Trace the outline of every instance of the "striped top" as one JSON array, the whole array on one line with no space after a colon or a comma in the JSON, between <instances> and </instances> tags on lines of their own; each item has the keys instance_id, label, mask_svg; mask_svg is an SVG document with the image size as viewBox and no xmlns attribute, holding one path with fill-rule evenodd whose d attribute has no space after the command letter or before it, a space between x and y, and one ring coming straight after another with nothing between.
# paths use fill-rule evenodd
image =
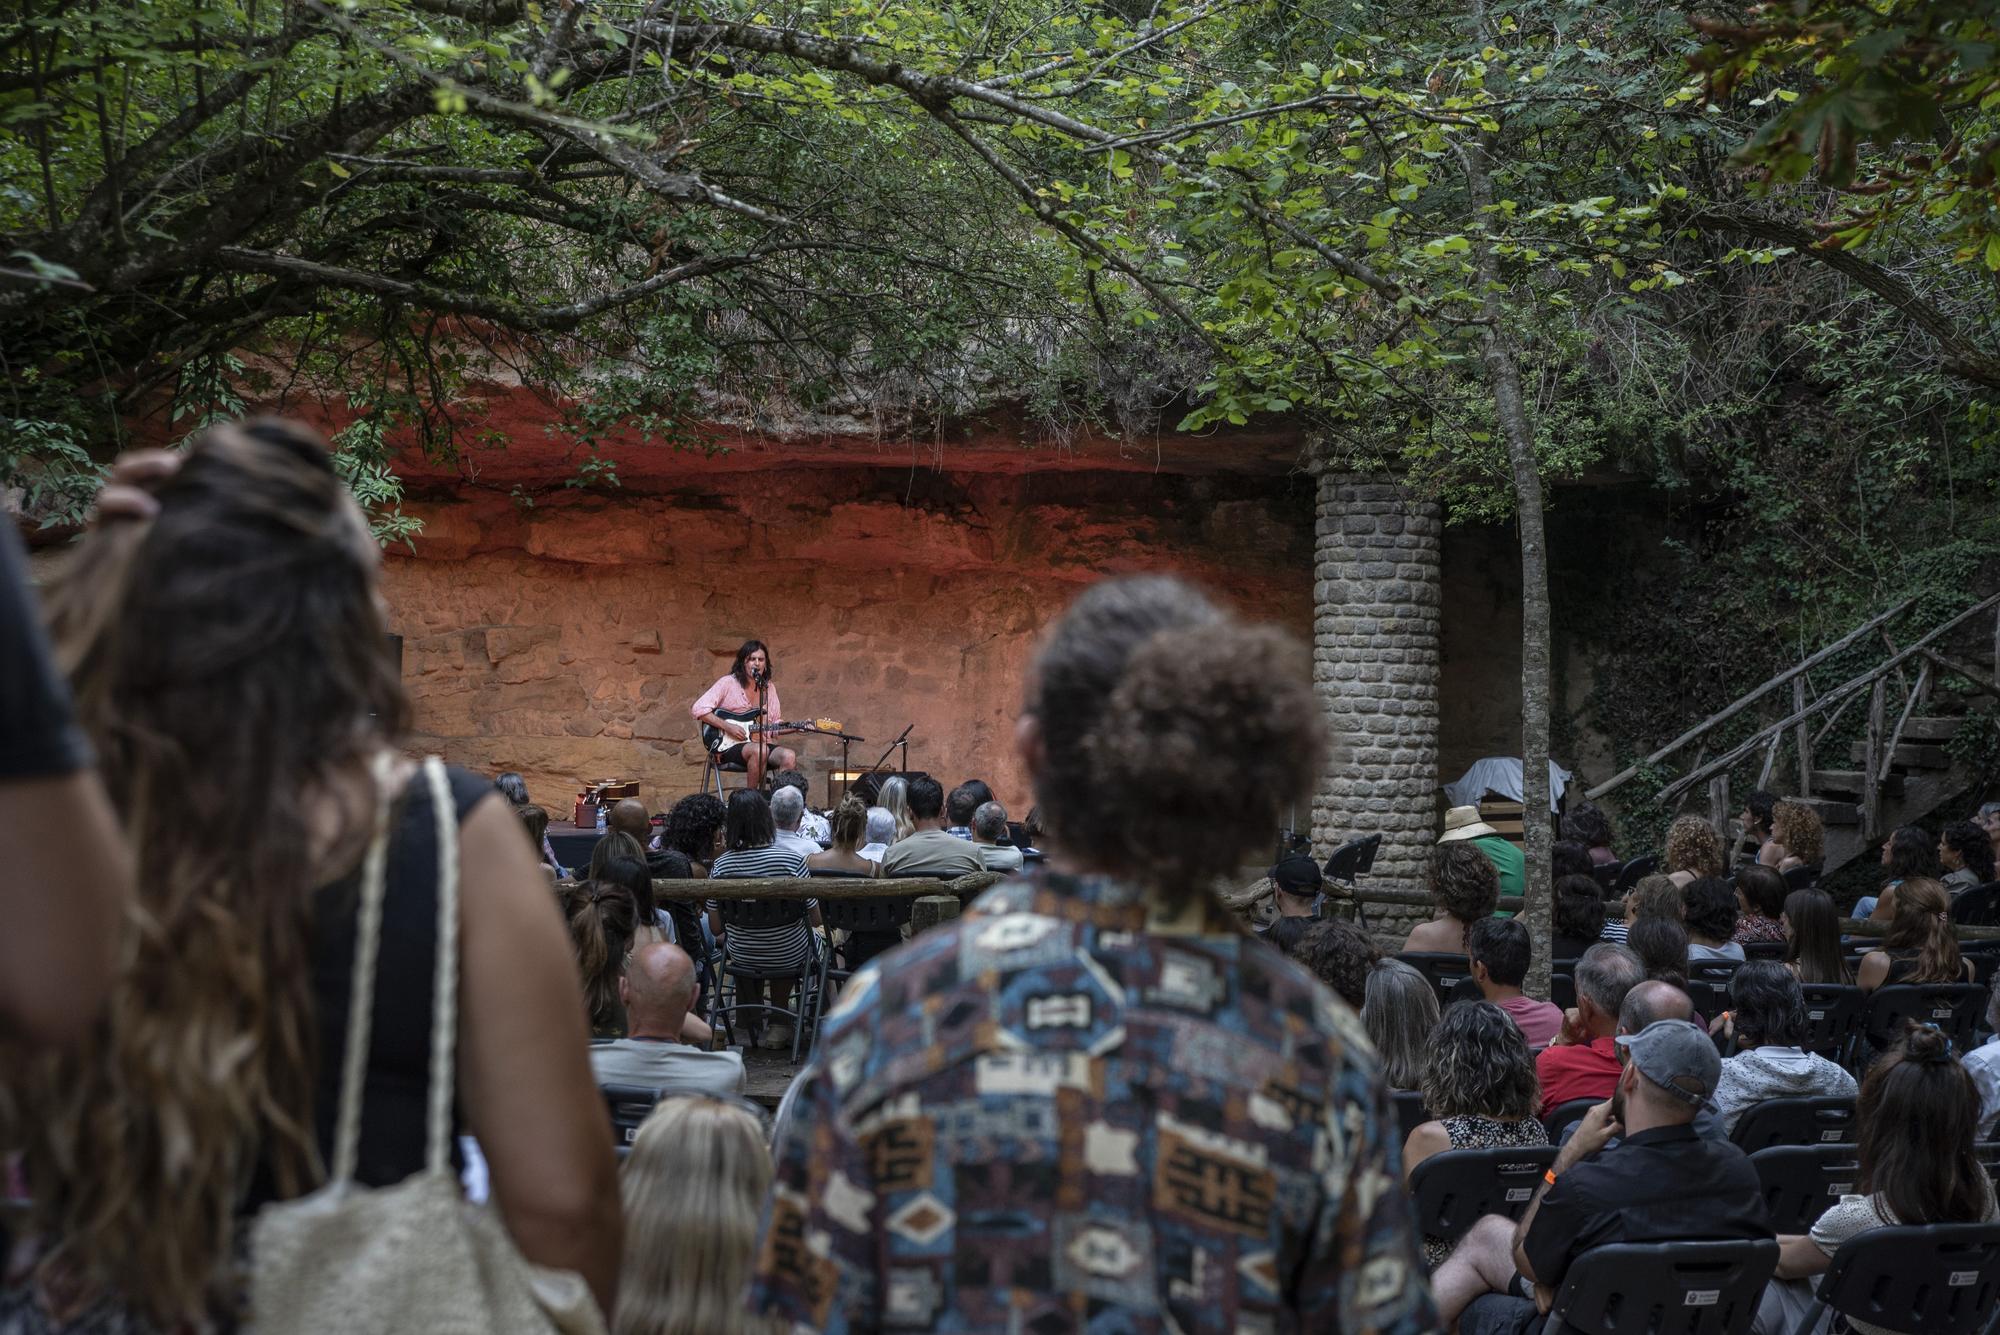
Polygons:
<instances>
[{"instance_id":1,"label":"striped top","mask_svg":"<svg viewBox=\"0 0 2000 1335\"><path fill-rule=\"evenodd\" d=\"M756 969L787 970L801 967L813 948L810 924L804 918L796 923L774 928L727 927L727 952L732 962ZM710 879L749 879L771 877L805 877L804 855L773 844L750 849L725 852L716 858L710 869ZM817 908L817 899L806 900L807 912ZM717 900L707 901L709 911L719 911Z\"/></svg>"}]
</instances>

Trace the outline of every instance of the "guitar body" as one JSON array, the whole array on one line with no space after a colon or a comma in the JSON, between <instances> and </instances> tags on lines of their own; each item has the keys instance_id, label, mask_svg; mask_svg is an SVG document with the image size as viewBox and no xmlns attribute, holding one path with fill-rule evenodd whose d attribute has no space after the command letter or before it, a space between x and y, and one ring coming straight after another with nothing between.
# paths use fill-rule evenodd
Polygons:
<instances>
[{"instance_id":1,"label":"guitar body","mask_svg":"<svg viewBox=\"0 0 2000 1335\"><path fill-rule=\"evenodd\" d=\"M751 738L803 731L807 725L789 723L759 724L754 721L762 715L762 710L736 710L719 709L712 711L716 716L730 721L744 723L749 729ZM701 734L706 750L718 752L739 744L743 739L739 739L710 724L702 723Z\"/></svg>"}]
</instances>

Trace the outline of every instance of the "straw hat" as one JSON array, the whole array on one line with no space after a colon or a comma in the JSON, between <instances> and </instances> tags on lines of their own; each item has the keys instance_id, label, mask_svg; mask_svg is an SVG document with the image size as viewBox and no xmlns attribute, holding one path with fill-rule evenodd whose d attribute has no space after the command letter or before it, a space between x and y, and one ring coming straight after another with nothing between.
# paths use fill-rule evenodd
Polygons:
<instances>
[{"instance_id":1,"label":"straw hat","mask_svg":"<svg viewBox=\"0 0 2000 1335\"><path fill-rule=\"evenodd\" d=\"M1478 808L1474 806L1452 807L1445 815L1443 831L1436 842L1443 843L1499 834L1496 829L1481 820Z\"/></svg>"}]
</instances>

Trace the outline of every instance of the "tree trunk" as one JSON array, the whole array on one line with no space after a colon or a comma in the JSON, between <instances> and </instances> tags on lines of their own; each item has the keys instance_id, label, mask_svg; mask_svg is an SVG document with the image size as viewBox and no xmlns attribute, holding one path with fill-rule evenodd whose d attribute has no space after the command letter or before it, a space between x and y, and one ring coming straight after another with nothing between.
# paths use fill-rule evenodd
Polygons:
<instances>
[{"instance_id":1,"label":"tree trunk","mask_svg":"<svg viewBox=\"0 0 2000 1335\"><path fill-rule=\"evenodd\" d=\"M1483 239L1476 244L1477 268L1485 326L1480 355L1492 391L1496 419L1505 441L1512 470L1522 568L1522 729L1520 753L1523 764L1524 903L1520 918L1529 933L1533 954L1525 989L1534 996L1548 996L1551 907L1549 761L1551 693L1550 621L1543 495L1522 388L1516 347L1506 322L1507 314L1492 245ZM1485 226L1494 197L1488 166L1488 137L1464 154L1470 200L1479 224Z\"/></svg>"}]
</instances>

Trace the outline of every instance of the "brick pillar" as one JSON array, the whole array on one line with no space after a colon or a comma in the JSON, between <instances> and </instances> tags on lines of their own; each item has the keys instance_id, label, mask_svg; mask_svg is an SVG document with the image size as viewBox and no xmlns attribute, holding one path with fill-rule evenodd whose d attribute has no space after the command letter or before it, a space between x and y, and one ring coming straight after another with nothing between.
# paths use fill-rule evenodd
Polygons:
<instances>
[{"instance_id":1,"label":"brick pillar","mask_svg":"<svg viewBox=\"0 0 2000 1335\"><path fill-rule=\"evenodd\" d=\"M1389 475L1325 472L1318 479L1315 573L1314 678L1336 736L1337 759L1313 801L1313 835L1321 854L1350 837L1381 831L1385 839L1367 883L1381 889L1421 890L1423 867L1436 832L1441 598L1441 507L1413 496Z\"/></svg>"}]
</instances>

